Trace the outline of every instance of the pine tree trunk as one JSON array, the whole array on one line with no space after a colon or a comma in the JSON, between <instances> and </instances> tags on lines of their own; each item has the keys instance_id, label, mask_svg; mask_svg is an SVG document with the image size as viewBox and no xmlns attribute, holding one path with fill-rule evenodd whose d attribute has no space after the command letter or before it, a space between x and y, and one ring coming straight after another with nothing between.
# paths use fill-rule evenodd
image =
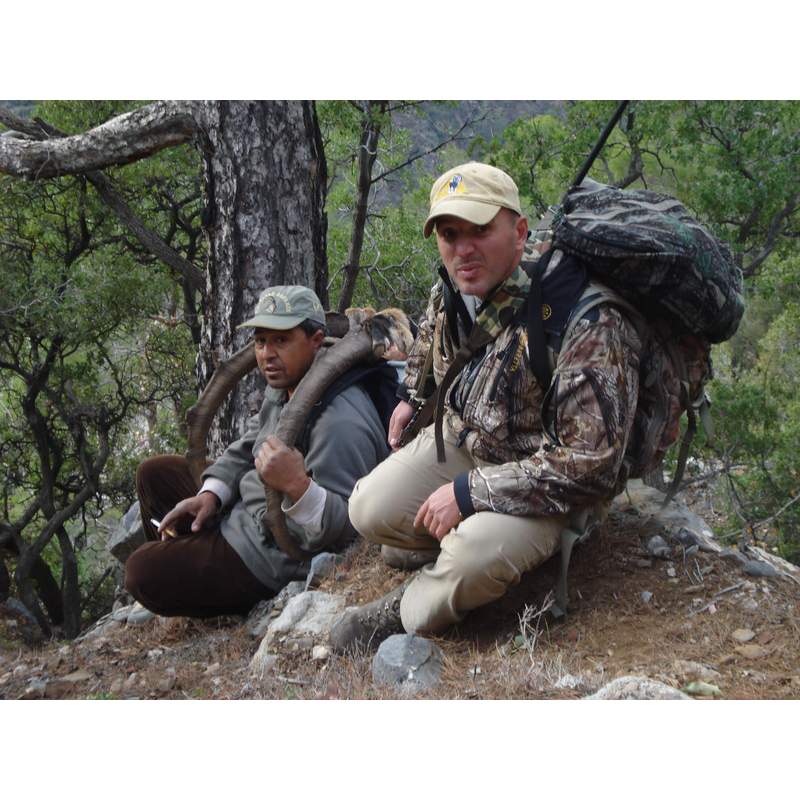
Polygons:
<instances>
[{"instance_id":1,"label":"pine tree trunk","mask_svg":"<svg viewBox=\"0 0 800 800\"><path fill-rule=\"evenodd\" d=\"M197 364L198 386L204 387L218 362L231 355L252 337L252 330L235 328L251 314L261 292L270 285L299 284L315 288L324 306L328 306L326 245L327 221L323 210L327 172L322 142L313 102L226 101L206 103L201 145L206 183L204 226L208 243L208 271L201 346ZM221 409L209 436L209 456L214 457L242 433L247 418L258 409L264 380L254 374L241 383Z\"/></svg>"}]
</instances>

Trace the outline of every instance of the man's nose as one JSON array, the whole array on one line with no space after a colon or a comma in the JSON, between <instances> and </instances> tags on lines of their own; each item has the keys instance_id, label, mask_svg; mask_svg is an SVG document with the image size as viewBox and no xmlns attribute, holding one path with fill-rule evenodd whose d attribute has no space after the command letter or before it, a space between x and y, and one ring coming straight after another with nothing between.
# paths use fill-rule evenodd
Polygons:
<instances>
[{"instance_id":1,"label":"man's nose","mask_svg":"<svg viewBox=\"0 0 800 800\"><path fill-rule=\"evenodd\" d=\"M455 251L457 256L462 257L468 256L474 252L474 241L472 237L467 235L462 235L457 238L455 246Z\"/></svg>"}]
</instances>

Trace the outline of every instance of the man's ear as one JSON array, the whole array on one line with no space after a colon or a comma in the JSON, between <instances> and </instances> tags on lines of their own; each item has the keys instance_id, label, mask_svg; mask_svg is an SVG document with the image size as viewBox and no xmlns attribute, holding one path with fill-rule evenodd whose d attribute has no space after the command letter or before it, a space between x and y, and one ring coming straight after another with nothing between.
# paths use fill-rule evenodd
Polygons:
<instances>
[{"instance_id":1,"label":"man's ear","mask_svg":"<svg viewBox=\"0 0 800 800\"><path fill-rule=\"evenodd\" d=\"M325 337L325 333L321 330L317 330L312 334L311 339L315 346L315 350L319 349L324 341Z\"/></svg>"},{"instance_id":2,"label":"man's ear","mask_svg":"<svg viewBox=\"0 0 800 800\"><path fill-rule=\"evenodd\" d=\"M515 228L516 240L517 248L523 251L528 237L528 222L526 216L521 216L516 219Z\"/></svg>"}]
</instances>

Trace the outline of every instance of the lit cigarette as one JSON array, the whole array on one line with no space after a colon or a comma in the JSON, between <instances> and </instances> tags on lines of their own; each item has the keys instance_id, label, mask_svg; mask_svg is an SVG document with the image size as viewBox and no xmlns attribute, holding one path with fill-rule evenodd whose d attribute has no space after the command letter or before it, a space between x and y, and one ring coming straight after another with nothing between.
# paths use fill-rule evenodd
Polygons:
<instances>
[{"instance_id":1,"label":"lit cigarette","mask_svg":"<svg viewBox=\"0 0 800 800\"><path fill-rule=\"evenodd\" d=\"M169 536L173 538L177 538L177 534L174 530L170 528L166 528L165 531ZM151 523L156 527L157 531L161 524L158 520L151 518Z\"/></svg>"}]
</instances>

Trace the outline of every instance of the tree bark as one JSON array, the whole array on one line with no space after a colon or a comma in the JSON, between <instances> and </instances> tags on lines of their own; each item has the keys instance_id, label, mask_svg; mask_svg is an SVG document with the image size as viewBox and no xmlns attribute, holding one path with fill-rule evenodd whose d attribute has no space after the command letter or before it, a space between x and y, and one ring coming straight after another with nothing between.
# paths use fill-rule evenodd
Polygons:
<instances>
[{"instance_id":1,"label":"tree bark","mask_svg":"<svg viewBox=\"0 0 800 800\"><path fill-rule=\"evenodd\" d=\"M326 218L323 211L327 171L315 109L312 102L264 102L228 101L205 104L201 125L206 134L202 149L207 190L203 224L207 235L208 269L202 342L197 363L198 387L204 387L217 364L251 340L252 329L236 330L236 326L250 316L262 291L270 285L299 284L315 288L323 304L327 306ZM247 418L258 409L264 382L254 373L242 381L222 409L209 435L209 456L214 457L242 432Z\"/></svg>"}]
</instances>

